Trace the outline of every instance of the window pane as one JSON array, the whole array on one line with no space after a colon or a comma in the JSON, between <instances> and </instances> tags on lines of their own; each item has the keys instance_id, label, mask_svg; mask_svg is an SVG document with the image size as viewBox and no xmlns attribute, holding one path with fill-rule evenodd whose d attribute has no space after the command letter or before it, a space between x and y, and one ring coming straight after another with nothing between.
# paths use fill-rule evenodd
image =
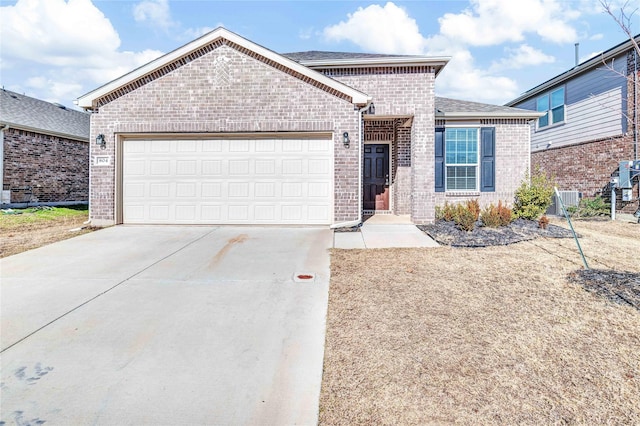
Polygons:
<instances>
[{"instance_id":1,"label":"window pane","mask_svg":"<svg viewBox=\"0 0 640 426\"><path fill-rule=\"evenodd\" d=\"M542 112L547 111L549 108L549 102L548 97L549 96L545 95L543 96L538 98L536 103L537 109L537 111Z\"/></svg>"},{"instance_id":2,"label":"window pane","mask_svg":"<svg viewBox=\"0 0 640 426\"><path fill-rule=\"evenodd\" d=\"M476 190L477 187L476 182L476 178L477 166L448 166L446 170L446 190L459 190L470 191Z\"/></svg>"},{"instance_id":3,"label":"window pane","mask_svg":"<svg viewBox=\"0 0 640 426\"><path fill-rule=\"evenodd\" d=\"M549 120L548 114L548 113L538 119L538 127L541 128L549 125L548 118Z\"/></svg>"},{"instance_id":4,"label":"window pane","mask_svg":"<svg viewBox=\"0 0 640 426\"><path fill-rule=\"evenodd\" d=\"M551 93L551 107L552 109L562 105L564 105L564 88L561 88Z\"/></svg>"},{"instance_id":5,"label":"window pane","mask_svg":"<svg viewBox=\"0 0 640 426\"><path fill-rule=\"evenodd\" d=\"M554 108L552 111L552 119L553 123L556 123L564 121L564 106L559 106L561 107Z\"/></svg>"}]
</instances>

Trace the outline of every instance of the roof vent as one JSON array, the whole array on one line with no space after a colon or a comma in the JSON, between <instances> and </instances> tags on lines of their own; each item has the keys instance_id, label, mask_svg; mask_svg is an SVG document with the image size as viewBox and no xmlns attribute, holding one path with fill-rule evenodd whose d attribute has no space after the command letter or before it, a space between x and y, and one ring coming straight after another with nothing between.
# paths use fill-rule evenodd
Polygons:
<instances>
[{"instance_id":1,"label":"roof vent","mask_svg":"<svg viewBox=\"0 0 640 426\"><path fill-rule=\"evenodd\" d=\"M67 109L66 106L63 105L59 103L53 103L53 105L54 105L61 109L65 110Z\"/></svg>"}]
</instances>

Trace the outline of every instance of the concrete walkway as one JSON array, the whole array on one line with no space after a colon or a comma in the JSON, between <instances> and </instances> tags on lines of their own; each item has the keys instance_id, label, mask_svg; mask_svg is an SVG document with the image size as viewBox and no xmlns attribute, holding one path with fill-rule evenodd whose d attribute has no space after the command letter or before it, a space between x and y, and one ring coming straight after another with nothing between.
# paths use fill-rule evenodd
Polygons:
<instances>
[{"instance_id":1,"label":"concrete walkway","mask_svg":"<svg viewBox=\"0 0 640 426\"><path fill-rule=\"evenodd\" d=\"M334 232L334 248L347 249L401 248L437 247L440 245L411 223L409 216L397 215L376 215L366 219L359 232Z\"/></svg>"},{"instance_id":2,"label":"concrete walkway","mask_svg":"<svg viewBox=\"0 0 640 426\"><path fill-rule=\"evenodd\" d=\"M0 260L1 385L0 424L105 425L140 424L225 424L229 425L266 424L317 424L329 282L329 254L333 234L328 228L117 226L67 240Z\"/></svg>"}]
</instances>

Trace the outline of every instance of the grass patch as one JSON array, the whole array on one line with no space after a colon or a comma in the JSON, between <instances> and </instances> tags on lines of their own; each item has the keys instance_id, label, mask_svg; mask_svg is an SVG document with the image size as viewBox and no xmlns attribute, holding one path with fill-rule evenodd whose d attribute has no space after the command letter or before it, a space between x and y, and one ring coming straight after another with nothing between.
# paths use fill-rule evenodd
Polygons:
<instances>
[{"instance_id":1,"label":"grass patch","mask_svg":"<svg viewBox=\"0 0 640 426\"><path fill-rule=\"evenodd\" d=\"M581 260L573 239L540 239L511 245L472 249L462 248L353 250L333 250L323 379L319 424L324 425L537 424L640 424L640 357L640 311L626 305L615 303L568 280L568 274L581 268ZM636 274L640 272L637 255L640 251L640 226L632 223L575 221L574 226L582 236L581 243L591 267Z\"/></svg>"},{"instance_id":2,"label":"grass patch","mask_svg":"<svg viewBox=\"0 0 640 426\"><path fill-rule=\"evenodd\" d=\"M7 213L0 213L0 258L16 254L85 233L90 232L95 229L88 227L85 223L88 219L88 205L76 205L63 207L34 207L22 209L14 209Z\"/></svg>"},{"instance_id":3,"label":"grass patch","mask_svg":"<svg viewBox=\"0 0 640 426\"><path fill-rule=\"evenodd\" d=\"M48 222L69 218L72 219L80 217L88 217L88 205L76 205L78 206L54 207L33 207L22 209L11 209L9 213L3 212L0 216L0 229L14 229L26 225L46 224Z\"/></svg>"}]
</instances>

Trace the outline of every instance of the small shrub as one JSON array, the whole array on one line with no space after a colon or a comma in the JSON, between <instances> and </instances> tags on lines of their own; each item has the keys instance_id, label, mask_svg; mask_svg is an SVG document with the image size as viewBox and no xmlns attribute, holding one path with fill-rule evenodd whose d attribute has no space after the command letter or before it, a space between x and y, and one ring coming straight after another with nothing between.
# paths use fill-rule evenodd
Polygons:
<instances>
[{"instance_id":1,"label":"small shrub","mask_svg":"<svg viewBox=\"0 0 640 426\"><path fill-rule=\"evenodd\" d=\"M513 213L511 209L505 205L502 204L502 201L499 201L497 206L492 203L483 209L480 215L481 220L485 226L495 228L495 227L504 226L508 225L512 220Z\"/></svg>"},{"instance_id":2,"label":"small shrub","mask_svg":"<svg viewBox=\"0 0 640 426\"><path fill-rule=\"evenodd\" d=\"M453 221L455 217L456 213L456 205L450 204L449 202L445 202L444 206L440 209L441 219L447 221ZM438 210L436 210L436 214L438 214Z\"/></svg>"},{"instance_id":3,"label":"small shrub","mask_svg":"<svg viewBox=\"0 0 640 426\"><path fill-rule=\"evenodd\" d=\"M502 205L502 201L499 201L498 206L498 213L500 217L501 221L501 226L505 226L512 222L514 218L513 210L507 206L506 205Z\"/></svg>"},{"instance_id":4,"label":"small shrub","mask_svg":"<svg viewBox=\"0 0 640 426\"><path fill-rule=\"evenodd\" d=\"M549 218L548 220L547 216L543 215L539 220L538 223L539 227L546 230L549 223Z\"/></svg>"},{"instance_id":5,"label":"small shrub","mask_svg":"<svg viewBox=\"0 0 640 426\"><path fill-rule=\"evenodd\" d=\"M531 220L536 220L541 216L552 203L552 196L554 193L554 184L553 179L549 178L543 172L538 169L529 179L524 179L515 194L514 213L516 217Z\"/></svg>"},{"instance_id":6,"label":"small shrub","mask_svg":"<svg viewBox=\"0 0 640 426\"><path fill-rule=\"evenodd\" d=\"M594 198L585 198L581 199L578 206L573 206L567 207L567 211L571 216L580 217L586 217L609 216L611 207L610 204L605 202L601 195Z\"/></svg>"},{"instance_id":7,"label":"small shrub","mask_svg":"<svg viewBox=\"0 0 640 426\"><path fill-rule=\"evenodd\" d=\"M441 207L436 207L436 218L440 220L453 221L460 230L471 231L474 229L475 223L478 219L480 214L480 208L478 200L470 200L466 202L454 204L447 202Z\"/></svg>"},{"instance_id":8,"label":"small shrub","mask_svg":"<svg viewBox=\"0 0 640 426\"><path fill-rule=\"evenodd\" d=\"M477 217L475 211L469 207L468 203L463 204L458 204L456 211L456 216L454 220L458 228L465 231L473 231Z\"/></svg>"},{"instance_id":9,"label":"small shrub","mask_svg":"<svg viewBox=\"0 0 640 426\"><path fill-rule=\"evenodd\" d=\"M465 206L473 215L475 219L473 220L477 221L479 217L481 211L480 206L478 199L472 199L474 200L470 200L466 201Z\"/></svg>"}]
</instances>

